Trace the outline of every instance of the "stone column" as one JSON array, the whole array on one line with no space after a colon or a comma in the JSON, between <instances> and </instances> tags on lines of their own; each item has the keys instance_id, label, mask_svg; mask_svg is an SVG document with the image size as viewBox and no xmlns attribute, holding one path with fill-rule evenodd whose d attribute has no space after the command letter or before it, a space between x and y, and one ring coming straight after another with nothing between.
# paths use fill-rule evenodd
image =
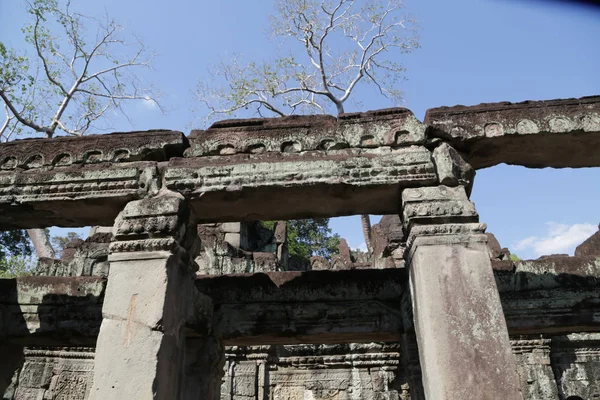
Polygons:
<instances>
[{"instance_id":1,"label":"stone column","mask_svg":"<svg viewBox=\"0 0 600 400\"><path fill-rule=\"evenodd\" d=\"M225 362L224 347L220 341L213 337L210 336L206 337L198 337L188 338L186 344L185 376L184 381L184 386L181 398L183 400L219 400L221 397L221 387L223 383L224 367Z\"/></svg>"},{"instance_id":2,"label":"stone column","mask_svg":"<svg viewBox=\"0 0 600 400\"><path fill-rule=\"evenodd\" d=\"M198 239L194 229L189 226L189 212L186 202L173 193L173 197L163 197L130 202L116 219L113 231L116 241L111 244L109 258L110 270L103 308L103 320L97 342L93 385L90 398L99 400L114 399L178 399L181 391L185 350L185 325L193 303L194 255Z\"/></svg>"},{"instance_id":3,"label":"stone column","mask_svg":"<svg viewBox=\"0 0 600 400\"><path fill-rule=\"evenodd\" d=\"M525 398L529 400L558 400L559 398L557 383L552 369L550 356L551 350L551 340L543 338L531 338L527 339L518 339L512 340L512 346L517 362L518 373L521 379L521 387Z\"/></svg>"},{"instance_id":4,"label":"stone column","mask_svg":"<svg viewBox=\"0 0 600 400\"><path fill-rule=\"evenodd\" d=\"M408 234L407 254L414 319L425 394L428 400L442 400L487 399L522 400L514 356L512 352L505 320L494 278L486 244L485 225L477 223L478 219L473 203L468 200L464 187L438 186L404 190L402 194L402 211L406 230Z\"/></svg>"}]
</instances>

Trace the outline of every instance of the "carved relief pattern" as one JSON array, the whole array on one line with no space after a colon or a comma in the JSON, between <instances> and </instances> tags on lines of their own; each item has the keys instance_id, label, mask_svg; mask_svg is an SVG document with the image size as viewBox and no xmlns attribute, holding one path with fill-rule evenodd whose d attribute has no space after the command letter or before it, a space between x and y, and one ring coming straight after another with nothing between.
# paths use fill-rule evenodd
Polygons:
<instances>
[{"instance_id":1,"label":"carved relief pattern","mask_svg":"<svg viewBox=\"0 0 600 400\"><path fill-rule=\"evenodd\" d=\"M89 135L82 137L60 137L49 139L32 139L18 140L6 143L0 144L0 170L12 170L16 168L28 169L46 167L57 167L75 164L92 164L104 162L128 162L145 160L160 161L166 159L165 150L177 151L181 154L186 144L182 133L173 131L149 131L145 132L116 133L105 135Z\"/></svg>"},{"instance_id":2,"label":"carved relief pattern","mask_svg":"<svg viewBox=\"0 0 600 400\"><path fill-rule=\"evenodd\" d=\"M282 156L278 154L268 154L264 156L248 156L244 155L233 157L203 157L192 160L173 160L165 173L165 181L168 188L182 192L192 191L197 193L278 185L285 186L303 185L323 183L341 183L355 185L401 184L415 183L432 184L437 180L430 152L423 147L413 147L397 149L386 152L361 153L351 149L338 151L334 156L316 152L312 154Z\"/></svg>"},{"instance_id":3,"label":"carved relief pattern","mask_svg":"<svg viewBox=\"0 0 600 400\"><path fill-rule=\"evenodd\" d=\"M477 222L478 216L473 203L467 197L464 187L459 186L455 187L438 186L433 187L409 189L405 189L402 194L402 203L403 221L406 229L410 228L416 223L421 224L426 223L433 224L446 223Z\"/></svg>"},{"instance_id":4,"label":"carved relief pattern","mask_svg":"<svg viewBox=\"0 0 600 400\"><path fill-rule=\"evenodd\" d=\"M152 185L150 181L156 177L156 170L148 163L138 163L118 168L112 168L108 166L71 170L66 170L38 173L25 173L14 175L0 175L0 202L5 203L16 202L30 202L45 201L62 198L77 199L92 197L106 197L123 195L127 193L145 193Z\"/></svg>"},{"instance_id":5,"label":"carved relief pattern","mask_svg":"<svg viewBox=\"0 0 600 400\"><path fill-rule=\"evenodd\" d=\"M397 147L425 143L425 128L408 109L397 108L361 113L344 114L337 118L330 116L296 116L280 118L264 119L231 120L218 122L205 131L193 131L190 137L191 148L185 152L187 157L194 157L206 155L230 155L243 153L254 154L275 152L292 153L319 150L337 150L345 148L366 148L384 146Z\"/></svg>"},{"instance_id":6,"label":"carved relief pattern","mask_svg":"<svg viewBox=\"0 0 600 400\"><path fill-rule=\"evenodd\" d=\"M226 350L225 384L221 393L221 400L286 400L311 398L318 399L335 399L362 398L366 399L385 398L405 400L410 399L410 390L403 370L400 365L400 350L397 344L371 344L340 345L316 346L297 345L293 346L256 346L240 348L230 348Z\"/></svg>"},{"instance_id":7,"label":"carved relief pattern","mask_svg":"<svg viewBox=\"0 0 600 400\"><path fill-rule=\"evenodd\" d=\"M587 132L595 132L600 131L600 104L597 96L578 99L560 100L514 103L494 103L468 107L463 106L443 107L428 110L425 122L432 125L433 129L449 132L458 136L473 137L479 136L492 137L517 134L522 135L537 134L542 132L559 133L565 133L578 131Z\"/></svg>"},{"instance_id":8,"label":"carved relief pattern","mask_svg":"<svg viewBox=\"0 0 600 400\"><path fill-rule=\"evenodd\" d=\"M94 355L94 348L25 348L25 361L20 373L18 385L14 399L28 399L67 400L84 400L88 397L93 377Z\"/></svg>"}]
</instances>

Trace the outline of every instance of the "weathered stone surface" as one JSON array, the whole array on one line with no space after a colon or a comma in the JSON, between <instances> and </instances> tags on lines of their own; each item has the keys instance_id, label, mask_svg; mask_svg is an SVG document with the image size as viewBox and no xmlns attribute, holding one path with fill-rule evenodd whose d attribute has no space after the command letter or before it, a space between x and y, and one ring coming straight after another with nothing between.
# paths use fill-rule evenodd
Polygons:
<instances>
[{"instance_id":1,"label":"weathered stone surface","mask_svg":"<svg viewBox=\"0 0 600 400\"><path fill-rule=\"evenodd\" d=\"M561 399L595 399L600 397L600 335L597 333L574 333L564 336L556 336L552 338L552 350L551 355L553 371L557 381L558 387L558 392Z\"/></svg>"},{"instance_id":2,"label":"weathered stone surface","mask_svg":"<svg viewBox=\"0 0 600 400\"><path fill-rule=\"evenodd\" d=\"M503 162L534 166L598 166L600 98L429 110L427 132L408 110L396 109L329 117L300 117L219 122L205 132L192 133L190 150L186 139L178 132L158 132L22 141L0 146L0 229L115 223L113 233L69 243L60 260L41 260L42 273L57 276L106 274L111 263L108 287L103 279L43 277L0 281L0 351L33 345L21 368L0 368L0 385L10 385L3 397L11 400L85 398L90 386L91 348L84 369L71 368L77 349L42 348L38 346L97 345L93 398L219 398L224 343L261 346L229 349L222 400L321 398L425 399L498 398L517 399L519 386L527 400L597 397L599 342L593 333L599 330L600 268L595 235L578 248L576 257L555 255L517 263L487 235L468 196L475 169ZM364 213L390 213L373 227L373 252L353 255L346 246L332 259L312 257L310 266L287 254L286 222L267 228L258 219L321 217ZM401 351L382 344L317 346L313 344L372 340L401 342ZM103 299L104 323L97 339ZM312 268L326 271L277 272ZM203 276L194 282L197 263ZM303 342L314 345L281 346Z\"/></svg>"},{"instance_id":3,"label":"weathered stone surface","mask_svg":"<svg viewBox=\"0 0 600 400\"><path fill-rule=\"evenodd\" d=\"M462 155L447 143L443 143L434 149L433 156L435 162L436 170L440 183L447 186L456 186L461 185L465 187L468 196L470 196L475 175L475 171L471 165L466 162Z\"/></svg>"},{"instance_id":4,"label":"weathered stone surface","mask_svg":"<svg viewBox=\"0 0 600 400\"><path fill-rule=\"evenodd\" d=\"M112 233L97 233L88 237L85 241L78 239L67 244L61 259L39 258L37 268L35 274L43 276L108 276L109 264L107 259L109 250L109 244L112 239Z\"/></svg>"},{"instance_id":5,"label":"weathered stone surface","mask_svg":"<svg viewBox=\"0 0 600 400\"><path fill-rule=\"evenodd\" d=\"M225 350L220 341L211 336L206 337L186 337L185 362L183 384L182 399L195 399L218 400L222 399L221 394L222 379L224 374Z\"/></svg>"},{"instance_id":6,"label":"weathered stone surface","mask_svg":"<svg viewBox=\"0 0 600 400\"><path fill-rule=\"evenodd\" d=\"M244 274L208 277L197 277L196 284L197 289L211 298L215 305L214 326L215 334L223 338L226 344L231 345L351 342L355 340L397 340L402 329L401 320L397 314L389 311L398 307L400 297L404 289L405 273L401 270L387 270L375 275L369 270L282 272L262 274Z\"/></svg>"},{"instance_id":7,"label":"weathered stone surface","mask_svg":"<svg viewBox=\"0 0 600 400\"><path fill-rule=\"evenodd\" d=\"M485 236L477 223L478 216L472 203L468 200L464 187L449 188L444 186L416 189L405 189L402 194L403 221L409 237L407 261L409 272L414 324L419 348L420 363L423 371L423 385L426 398L445 400L472 398L493 400L502 392L503 398L519 400L523 398L519 388L515 360L510 347L508 332L492 270ZM461 363L456 363L455 354L461 354Z\"/></svg>"},{"instance_id":8,"label":"weathered stone surface","mask_svg":"<svg viewBox=\"0 0 600 400\"><path fill-rule=\"evenodd\" d=\"M591 256L600 257L600 224L599 226L599 230L595 233L589 238L587 239L575 249L574 255L580 257L589 257Z\"/></svg>"},{"instance_id":9,"label":"weathered stone surface","mask_svg":"<svg viewBox=\"0 0 600 400\"><path fill-rule=\"evenodd\" d=\"M429 109L426 114L425 123L428 127L428 135L448 140L453 147L468 154L468 161L476 170L502 163L536 168L549 167L587 167L600 166L600 156L596 150L600 145L600 95L576 99L541 101L531 101L519 103L491 103L468 107L464 106L444 107Z\"/></svg>"},{"instance_id":10,"label":"weathered stone surface","mask_svg":"<svg viewBox=\"0 0 600 400\"><path fill-rule=\"evenodd\" d=\"M94 355L93 348L71 347L32 347L24 350L24 363L18 375L18 385L14 393L14 397L7 397L11 400L32 399L75 400L87 400L90 391L94 365Z\"/></svg>"},{"instance_id":11,"label":"weathered stone surface","mask_svg":"<svg viewBox=\"0 0 600 400\"><path fill-rule=\"evenodd\" d=\"M496 237L491 233L485 233L487 239L488 249L490 256L491 260L499 260L503 261L505 260L509 260L511 255L510 251L506 248L502 248Z\"/></svg>"},{"instance_id":12,"label":"weathered stone surface","mask_svg":"<svg viewBox=\"0 0 600 400\"><path fill-rule=\"evenodd\" d=\"M165 161L172 157L181 156L188 145L187 140L181 132L164 130L153 130L101 135L71 136L58 137L50 139L22 139L0 144L0 170L4 171L62 167L77 164L117 163L139 161Z\"/></svg>"},{"instance_id":13,"label":"weathered stone surface","mask_svg":"<svg viewBox=\"0 0 600 400\"><path fill-rule=\"evenodd\" d=\"M333 152L314 151L297 154L291 153L242 154L230 156L214 156L171 160L165 171L165 184L170 190L179 191L190 200L200 221L216 221L278 219L360 214L364 213L383 214L397 213L399 188L433 184L437 181L430 153L425 147L412 146L395 149L346 149ZM281 201L282 196L290 200L285 202Z\"/></svg>"},{"instance_id":14,"label":"weathered stone surface","mask_svg":"<svg viewBox=\"0 0 600 400\"><path fill-rule=\"evenodd\" d=\"M94 343L101 320L101 309L106 282L104 278L92 277L23 277L16 279L0 279L0 337L20 337L22 342L43 344L52 343L67 345L81 343Z\"/></svg>"},{"instance_id":15,"label":"weathered stone surface","mask_svg":"<svg viewBox=\"0 0 600 400\"><path fill-rule=\"evenodd\" d=\"M342 114L338 117L314 115L308 116L291 116L280 118L266 118L227 120L218 122L205 131L199 130L192 131L190 138L191 148L185 152L187 157L194 157L208 155L229 155L241 153L258 154L273 152L297 153L307 151L321 150L328 151L352 147L357 148L365 148L385 146L397 147L425 143L425 128L408 109L396 108L357 113Z\"/></svg>"},{"instance_id":16,"label":"weathered stone surface","mask_svg":"<svg viewBox=\"0 0 600 400\"><path fill-rule=\"evenodd\" d=\"M64 167L0 172L0 229L35 228L57 225L62 226L110 225L127 202L135 199L139 199L156 192L158 172L155 162L132 162L134 163L110 164L76 165Z\"/></svg>"},{"instance_id":17,"label":"weathered stone surface","mask_svg":"<svg viewBox=\"0 0 600 400\"><path fill-rule=\"evenodd\" d=\"M567 333L575 331L598 331L600 324L600 262L593 258L573 257L558 257L540 260L521 261L514 263L514 268L494 271L509 331L512 334Z\"/></svg>"},{"instance_id":18,"label":"weathered stone surface","mask_svg":"<svg viewBox=\"0 0 600 400\"><path fill-rule=\"evenodd\" d=\"M515 364L508 340L508 334L484 239L472 240L464 244L449 244L421 243L416 239L410 263L410 270L413 308L426 398L441 399L495 399L498 393L503 393L504 398L521 399ZM456 353L461 354L461 363L456 362Z\"/></svg>"},{"instance_id":19,"label":"weathered stone surface","mask_svg":"<svg viewBox=\"0 0 600 400\"><path fill-rule=\"evenodd\" d=\"M523 395L525 400L534 400L559 399L557 384L552 369L550 355L551 349L550 345L551 339L533 338L511 340L511 345L517 361L517 372L518 370Z\"/></svg>"},{"instance_id":20,"label":"weathered stone surface","mask_svg":"<svg viewBox=\"0 0 600 400\"><path fill-rule=\"evenodd\" d=\"M344 399L348 398L373 399L390 399L407 400L412 395L406 380L405 372L400 363L400 346L396 344L371 343L367 344L346 344L310 346L306 345L292 346L255 346L248 348L233 347L226 350L226 375L221 400L257 399Z\"/></svg>"},{"instance_id":21,"label":"weathered stone surface","mask_svg":"<svg viewBox=\"0 0 600 400\"><path fill-rule=\"evenodd\" d=\"M405 189L402 193L403 221L405 229L410 232L412 236L425 234L420 230L414 230L413 227L420 225L426 225L433 224L442 225L452 223L458 224L476 222L478 221L478 216L473 203L469 201L466 195L465 188L461 186L456 187L438 186L428 187L409 189ZM443 226L439 229L432 233L436 235L442 234ZM427 226L423 229L436 230L434 227ZM446 234L455 234L458 232L450 231Z\"/></svg>"},{"instance_id":22,"label":"weathered stone surface","mask_svg":"<svg viewBox=\"0 0 600 400\"><path fill-rule=\"evenodd\" d=\"M194 295L193 280L196 264L192 262L198 248L197 230L189 220L189 209L180 196L165 194L167 196L130 202L115 221L113 232L117 241L111 244L109 257L110 269L106 299L102 308L103 320L98 337L93 386L90 399L122 399L127 398L150 399L167 399L178 398L182 389L182 376L185 354L185 327L198 304ZM202 325L202 321L195 319L194 323ZM203 325L210 326L207 320Z\"/></svg>"}]
</instances>

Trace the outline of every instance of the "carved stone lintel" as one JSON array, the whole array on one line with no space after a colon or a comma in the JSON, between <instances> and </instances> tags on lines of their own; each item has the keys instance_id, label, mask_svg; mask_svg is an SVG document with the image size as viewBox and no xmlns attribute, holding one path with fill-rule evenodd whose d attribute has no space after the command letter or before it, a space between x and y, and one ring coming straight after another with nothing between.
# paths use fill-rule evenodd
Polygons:
<instances>
[{"instance_id":1,"label":"carved stone lintel","mask_svg":"<svg viewBox=\"0 0 600 400\"><path fill-rule=\"evenodd\" d=\"M358 113L341 114L338 118L329 115L291 116L280 118L262 118L218 121L205 131L193 130L190 136L191 148L185 152L187 157L214 155L229 156L242 153L252 154L275 153L293 153L318 150L331 151L347 148L370 148L383 146L396 147L425 143L425 127L414 115L411 111L403 108L394 108Z\"/></svg>"},{"instance_id":2,"label":"carved stone lintel","mask_svg":"<svg viewBox=\"0 0 600 400\"><path fill-rule=\"evenodd\" d=\"M9 229L43 227L55 225L64 226L105 225L112 224L116 216L129 201L156 194L158 183L158 171L154 162L134 162L115 165L108 164L78 165L37 170L0 171L0 229Z\"/></svg>"},{"instance_id":3,"label":"carved stone lintel","mask_svg":"<svg viewBox=\"0 0 600 400\"><path fill-rule=\"evenodd\" d=\"M0 144L0 170L33 169L48 167L62 167L77 164L95 164L105 162L116 163L138 161L163 161L172 156L181 156L188 142L181 132L161 130L139 132L117 133L101 135L87 135L83 137L66 136L47 139L31 139L17 140Z\"/></svg>"}]
</instances>

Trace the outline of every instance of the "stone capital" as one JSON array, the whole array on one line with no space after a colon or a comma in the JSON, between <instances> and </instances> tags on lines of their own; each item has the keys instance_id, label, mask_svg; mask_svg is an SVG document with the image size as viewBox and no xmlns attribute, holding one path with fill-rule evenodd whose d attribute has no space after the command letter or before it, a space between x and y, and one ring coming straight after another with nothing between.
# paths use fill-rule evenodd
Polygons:
<instances>
[{"instance_id":1,"label":"stone capital","mask_svg":"<svg viewBox=\"0 0 600 400\"><path fill-rule=\"evenodd\" d=\"M410 255L415 245L465 243L473 240L485 242L484 238L479 236L485 232L486 225L478 222L479 220L474 204L468 199L464 186L450 187L441 184L441 186L405 189L402 194L402 213L404 228L407 234L407 248Z\"/></svg>"},{"instance_id":2,"label":"stone capital","mask_svg":"<svg viewBox=\"0 0 600 400\"><path fill-rule=\"evenodd\" d=\"M117 218L113 230L113 234L116 240L110 246L111 253L110 258L115 261L132 258L163 258L175 254L182 256L187 252L195 253L197 238L191 225L190 210L185 200L175 196L165 196L129 202ZM136 255L122 253L137 253Z\"/></svg>"}]
</instances>

